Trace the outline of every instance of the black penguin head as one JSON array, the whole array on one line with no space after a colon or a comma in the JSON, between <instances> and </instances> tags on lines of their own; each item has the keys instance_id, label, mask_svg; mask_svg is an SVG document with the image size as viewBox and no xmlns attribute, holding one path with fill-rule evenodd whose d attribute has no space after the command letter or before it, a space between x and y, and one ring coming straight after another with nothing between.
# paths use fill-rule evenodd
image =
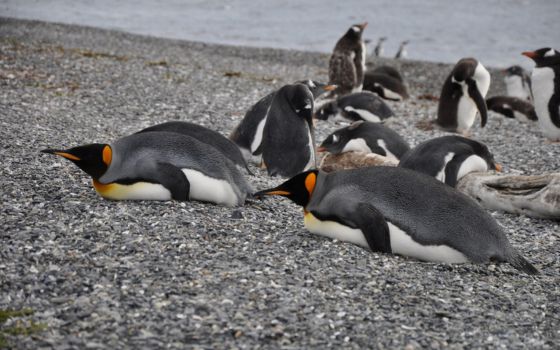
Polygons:
<instances>
[{"instance_id":1,"label":"black penguin head","mask_svg":"<svg viewBox=\"0 0 560 350\"><path fill-rule=\"evenodd\" d=\"M478 62L475 58L464 58L459 60L453 69L452 74L454 81L459 82L465 82L466 80L474 75Z\"/></svg>"},{"instance_id":2,"label":"black penguin head","mask_svg":"<svg viewBox=\"0 0 560 350\"><path fill-rule=\"evenodd\" d=\"M368 23L366 22L360 24L356 24L350 27L344 36L345 37L349 39L356 40L361 40L362 34Z\"/></svg>"},{"instance_id":3,"label":"black penguin head","mask_svg":"<svg viewBox=\"0 0 560 350\"><path fill-rule=\"evenodd\" d=\"M527 51L522 53L522 55L526 56L532 59L535 63L537 67L556 65L560 64L560 52L551 48L542 48L535 51Z\"/></svg>"},{"instance_id":4,"label":"black penguin head","mask_svg":"<svg viewBox=\"0 0 560 350\"><path fill-rule=\"evenodd\" d=\"M522 67L518 65L514 65L504 70L504 74L505 72L507 76L512 76L514 75L524 77L525 71Z\"/></svg>"},{"instance_id":5,"label":"black penguin head","mask_svg":"<svg viewBox=\"0 0 560 350\"><path fill-rule=\"evenodd\" d=\"M315 113L314 117L319 120L326 120L337 113L337 107L335 102L328 102L330 103L326 103L319 108Z\"/></svg>"},{"instance_id":6,"label":"black penguin head","mask_svg":"<svg viewBox=\"0 0 560 350\"><path fill-rule=\"evenodd\" d=\"M337 154L341 153L346 145L352 138L353 131L357 128L364 123L363 119L362 121L357 121L347 127L338 130L329 135L321 144L317 150L319 152L328 152L333 154Z\"/></svg>"},{"instance_id":7,"label":"black penguin head","mask_svg":"<svg viewBox=\"0 0 560 350\"><path fill-rule=\"evenodd\" d=\"M284 86L282 89L285 96L292 109L296 114L304 119L310 123L312 123L313 109L314 102L313 95L310 90L306 85L302 84L294 84L292 85Z\"/></svg>"},{"instance_id":8,"label":"black penguin head","mask_svg":"<svg viewBox=\"0 0 560 350\"><path fill-rule=\"evenodd\" d=\"M487 164L489 169L498 171L499 173L503 167L501 165L495 162L494 155L491 153L486 145L480 142L473 140L469 140L469 143L473 150L475 154L485 160Z\"/></svg>"},{"instance_id":9,"label":"black penguin head","mask_svg":"<svg viewBox=\"0 0 560 350\"><path fill-rule=\"evenodd\" d=\"M313 80L301 80L294 83L297 84L302 84L308 87L312 94L314 99L316 99L322 95L328 92L335 90L337 86L332 84L330 85Z\"/></svg>"},{"instance_id":10,"label":"black penguin head","mask_svg":"<svg viewBox=\"0 0 560 350\"><path fill-rule=\"evenodd\" d=\"M262 197L266 195L276 195L283 196L288 198L298 205L306 207L316 186L318 170L312 170L298 174L295 176L278 186L273 188L260 191L254 194L253 197Z\"/></svg>"},{"instance_id":11,"label":"black penguin head","mask_svg":"<svg viewBox=\"0 0 560 350\"><path fill-rule=\"evenodd\" d=\"M95 180L99 179L106 171L111 163L112 157L112 150L110 146L106 144L97 144L91 144L75 147L67 150L47 149L40 151L44 153L54 154L65 158L75 163L78 167L91 176Z\"/></svg>"}]
</instances>

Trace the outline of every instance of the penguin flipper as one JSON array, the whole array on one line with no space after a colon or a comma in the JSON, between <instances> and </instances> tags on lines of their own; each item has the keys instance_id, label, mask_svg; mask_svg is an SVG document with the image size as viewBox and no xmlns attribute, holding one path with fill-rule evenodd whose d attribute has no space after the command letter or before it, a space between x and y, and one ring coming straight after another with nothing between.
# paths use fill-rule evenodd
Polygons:
<instances>
[{"instance_id":1,"label":"penguin flipper","mask_svg":"<svg viewBox=\"0 0 560 350\"><path fill-rule=\"evenodd\" d=\"M515 118L514 114L512 109L496 106L492 108L492 110L503 115L508 118Z\"/></svg>"},{"instance_id":2,"label":"penguin flipper","mask_svg":"<svg viewBox=\"0 0 560 350\"><path fill-rule=\"evenodd\" d=\"M551 96L551 97L549 101L548 107L550 115L550 118L553 123L556 127L560 128L560 94L556 93Z\"/></svg>"},{"instance_id":3,"label":"penguin flipper","mask_svg":"<svg viewBox=\"0 0 560 350\"><path fill-rule=\"evenodd\" d=\"M462 163L471 155L467 154L458 154L453 157L445 166L445 183L452 187L456 187L458 181L457 176Z\"/></svg>"},{"instance_id":4,"label":"penguin flipper","mask_svg":"<svg viewBox=\"0 0 560 350\"><path fill-rule=\"evenodd\" d=\"M486 103L479 91L475 80L471 78L467 78L466 82L468 86L468 93L475 103L481 116L481 127L485 126L487 122L487 108Z\"/></svg>"},{"instance_id":5,"label":"penguin flipper","mask_svg":"<svg viewBox=\"0 0 560 350\"><path fill-rule=\"evenodd\" d=\"M160 162L155 165L144 170L142 176L145 180L163 185L166 189L170 191L173 199L178 200L187 201L189 200L190 184L186 176L181 169L169 163L164 163Z\"/></svg>"}]
</instances>

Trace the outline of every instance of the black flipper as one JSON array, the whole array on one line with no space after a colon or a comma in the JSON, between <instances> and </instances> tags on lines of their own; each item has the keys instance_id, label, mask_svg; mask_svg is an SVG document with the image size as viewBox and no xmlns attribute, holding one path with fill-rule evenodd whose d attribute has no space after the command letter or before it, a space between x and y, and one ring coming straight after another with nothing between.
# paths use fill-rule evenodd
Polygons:
<instances>
[{"instance_id":1,"label":"black flipper","mask_svg":"<svg viewBox=\"0 0 560 350\"><path fill-rule=\"evenodd\" d=\"M540 274L539 270L536 268L522 256L519 252L515 251L514 251L507 261L515 268L524 272L531 275L536 275Z\"/></svg>"},{"instance_id":2,"label":"black flipper","mask_svg":"<svg viewBox=\"0 0 560 350\"><path fill-rule=\"evenodd\" d=\"M492 108L492 110L503 115L508 118L515 118L513 110L508 108L500 107L496 106Z\"/></svg>"},{"instance_id":3,"label":"black flipper","mask_svg":"<svg viewBox=\"0 0 560 350\"><path fill-rule=\"evenodd\" d=\"M457 154L446 164L445 169L445 183L454 188L457 184L458 179L457 178L458 172L462 164L471 154Z\"/></svg>"},{"instance_id":4,"label":"black flipper","mask_svg":"<svg viewBox=\"0 0 560 350\"><path fill-rule=\"evenodd\" d=\"M554 124L556 127L560 128L560 94L556 93L551 96L551 97L549 101L548 108L551 120Z\"/></svg>"},{"instance_id":5,"label":"black flipper","mask_svg":"<svg viewBox=\"0 0 560 350\"><path fill-rule=\"evenodd\" d=\"M478 109L481 116L481 127L485 126L487 122L487 108L486 103L484 99L480 93L477 87L476 81L471 78L467 78L466 82L468 86L468 93L475 103Z\"/></svg>"},{"instance_id":6,"label":"black flipper","mask_svg":"<svg viewBox=\"0 0 560 350\"><path fill-rule=\"evenodd\" d=\"M177 167L169 163L157 163L157 165L148 169L144 169L142 176L145 180L163 185L167 189L171 192L172 198L176 200L189 201L190 184L184 173Z\"/></svg>"},{"instance_id":7,"label":"black flipper","mask_svg":"<svg viewBox=\"0 0 560 350\"><path fill-rule=\"evenodd\" d=\"M375 252L392 253L389 229L388 225L384 217L376 208L369 204L365 203L358 203L355 213L355 222L363 233L371 250Z\"/></svg>"}]
</instances>

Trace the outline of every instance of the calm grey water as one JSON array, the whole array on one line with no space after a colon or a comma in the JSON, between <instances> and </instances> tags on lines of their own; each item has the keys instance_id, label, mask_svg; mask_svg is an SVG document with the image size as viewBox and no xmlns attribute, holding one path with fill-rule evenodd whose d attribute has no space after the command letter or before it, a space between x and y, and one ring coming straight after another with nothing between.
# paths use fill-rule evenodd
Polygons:
<instances>
[{"instance_id":1,"label":"calm grey water","mask_svg":"<svg viewBox=\"0 0 560 350\"><path fill-rule=\"evenodd\" d=\"M271 1L245 0L216 1L186 0L136 0L126 1L104 0L0 0L0 16L42 20L114 29L153 36L237 45L298 49L312 51L330 52L336 41L352 24L365 21L370 22L364 36L375 42L379 36L387 36L385 54L393 57L401 40L409 39L409 58L445 62L455 62L462 57L474 56L488 66L503 67L513 64L521 64L529 68L531 64L520 52L547 46L560 48L560 0L368 0L315 0L299 1L293 0Z\"/></svg>"}]
</instances>

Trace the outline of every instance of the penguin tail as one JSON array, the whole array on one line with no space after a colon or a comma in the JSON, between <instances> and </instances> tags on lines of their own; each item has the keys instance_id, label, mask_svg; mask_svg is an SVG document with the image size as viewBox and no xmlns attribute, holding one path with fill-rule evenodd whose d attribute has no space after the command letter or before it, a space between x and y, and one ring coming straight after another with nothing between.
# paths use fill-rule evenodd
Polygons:
<instances>
[{"instance_id":1,"label":"penguin tail","mask_svg":"<svg viewBox=\"0 0 560 350\"><path fill-rule=\"evenodd\" d=\"M514 250L508 260L509 264L510 264L517 269L526 273L530 275L536 275L540 274L539 270L536 268L528 261L518 252Z\"/></svg>"}]
</instances>

